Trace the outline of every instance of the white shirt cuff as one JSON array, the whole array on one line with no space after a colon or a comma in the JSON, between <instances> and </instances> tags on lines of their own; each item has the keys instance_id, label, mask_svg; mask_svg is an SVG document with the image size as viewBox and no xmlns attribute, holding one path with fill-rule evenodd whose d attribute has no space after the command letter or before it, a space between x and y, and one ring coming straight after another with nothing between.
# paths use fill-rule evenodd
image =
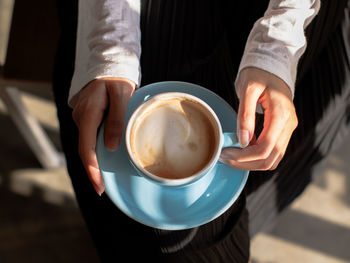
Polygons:
<instances>
[{"instance_id":1,"label":"white shirt cuff","mask_svg":"<svg viewBox=\"0 0 350 263\"><path fill-rule=\"evenodd\" d=\"M105 77L120 77L129 79L138 85L141 77L140 64L141 47L140 18L140 0L79 0L78 24L76 49L75 68L71 84L68 101L69 104L74 96L85 86L93 80Z\"/></svg>"},{"instance_id":2,"label":"white shirt cuff","mask_svg":"<svg viewBox=\"0 0 350 263\"><path fill-rule=\"evenodd\" d=\"M318 12L320 7L320 0L297 1L293 0L271 0L268 8L263 17L256 22L248 38L239 68L235 84L237 89L239 74L241 70L247 67L254 67L262 69L271 73L282 79L288 86L294 96L298 62L301 56L305 52L306 46L306 40L304 30Z\"/></svg>"}]
</instances>

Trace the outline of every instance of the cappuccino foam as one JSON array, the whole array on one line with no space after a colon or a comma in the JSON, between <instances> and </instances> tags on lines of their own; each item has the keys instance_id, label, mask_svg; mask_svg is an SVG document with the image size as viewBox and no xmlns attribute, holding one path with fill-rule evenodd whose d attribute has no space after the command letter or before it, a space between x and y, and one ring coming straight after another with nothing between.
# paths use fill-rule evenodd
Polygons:
<instances>
[{"instance_id":1,"label":"cappuccino foam","mask_svg":"<svg viewBox=\"0 0 350 263\"><path fill-rule=\"evenodd\" d=\"M131 133L131 149L138 163L145 169L151 173L159 177L175 179L185 178L190 176L203 169L212 158L218 143L218 136L214 127L215 120L208 112L206 108L197 102L188 99L180 98L173 98L164 100L154 101L138 118L133 126Z\"/></svg>"}]
</instances>

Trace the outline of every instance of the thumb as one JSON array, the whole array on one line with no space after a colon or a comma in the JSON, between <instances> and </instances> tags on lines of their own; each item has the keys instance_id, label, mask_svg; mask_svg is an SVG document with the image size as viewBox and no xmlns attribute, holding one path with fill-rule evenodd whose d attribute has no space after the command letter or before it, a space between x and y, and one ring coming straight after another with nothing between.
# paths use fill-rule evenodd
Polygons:
<instances>
[{"instance_id":1,"label":"thumb","mask_svg":"<svg viewBox=\"0 0 350 263\"><path fill-rule=\"evenodd\" d=\"M257 104L260 97L265 87L258 83L254 82L249 84L245 87L243 87L238 111L237 122L237 134L241 147L245 147L248 146L253 136L255 128L255 116Z\"/></svg>"}]
</instances>

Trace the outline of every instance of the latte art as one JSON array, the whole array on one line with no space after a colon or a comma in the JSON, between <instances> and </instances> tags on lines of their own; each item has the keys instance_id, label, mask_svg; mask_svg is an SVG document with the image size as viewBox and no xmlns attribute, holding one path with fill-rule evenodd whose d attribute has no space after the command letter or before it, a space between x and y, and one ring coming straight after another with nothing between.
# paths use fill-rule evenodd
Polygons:
<instances>
[{"instance_id":1,"label":"latte art","mask_svg":"<svg viewBox=\"0 0 350 263\"><path fill-rule=\"evenodd\" d=\"M218 136L215 131L214 120L205 108L197 102L188 99L178 98L171 98L171 99L156 101L151 104L146 111L141 114L137 119L132 128L130 142L131 149L137 161L144 169L157 176L165 178L178 179L188 177L203 169L211 160L218 144Z\"/></svg>"}]
</instances>

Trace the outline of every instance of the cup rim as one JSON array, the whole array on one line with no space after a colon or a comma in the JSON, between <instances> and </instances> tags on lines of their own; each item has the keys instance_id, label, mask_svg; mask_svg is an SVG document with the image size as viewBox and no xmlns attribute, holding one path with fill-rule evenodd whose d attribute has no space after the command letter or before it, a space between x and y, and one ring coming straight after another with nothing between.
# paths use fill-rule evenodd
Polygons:
<instances>
[{"instance_id":1,"label":"cup rim","mask_svg":"<svg viewBox=\"0 0 350 263\"><path fill-rule=\"evenodd\" d=\"M199 98L193 95L183 92L164 92L155 95L148 98L142 103L138 106L132 114L127 122L125 133L125 143L127 152L129 159L135 168L146 178L166 186L181 186L190 184L196 181L201 178L208 173L214 166L218 160L220 155L223 138L222 137L222 129L221 124L218 117L214 111L206 102ZM135 158L131 148L130 140L131 131L136 120L138 116L144 112L141 111L156 100L163 97L166 97L166 99L177 98L189 98L201 104L211 115L215 121L217 134L218 138L218 142L215 148L215 151L211 158L205 166L194 174L190 176L183 178L173 179L161 177L154 174L148 171L141 166Z\"/></svg>"}]
</instances>

